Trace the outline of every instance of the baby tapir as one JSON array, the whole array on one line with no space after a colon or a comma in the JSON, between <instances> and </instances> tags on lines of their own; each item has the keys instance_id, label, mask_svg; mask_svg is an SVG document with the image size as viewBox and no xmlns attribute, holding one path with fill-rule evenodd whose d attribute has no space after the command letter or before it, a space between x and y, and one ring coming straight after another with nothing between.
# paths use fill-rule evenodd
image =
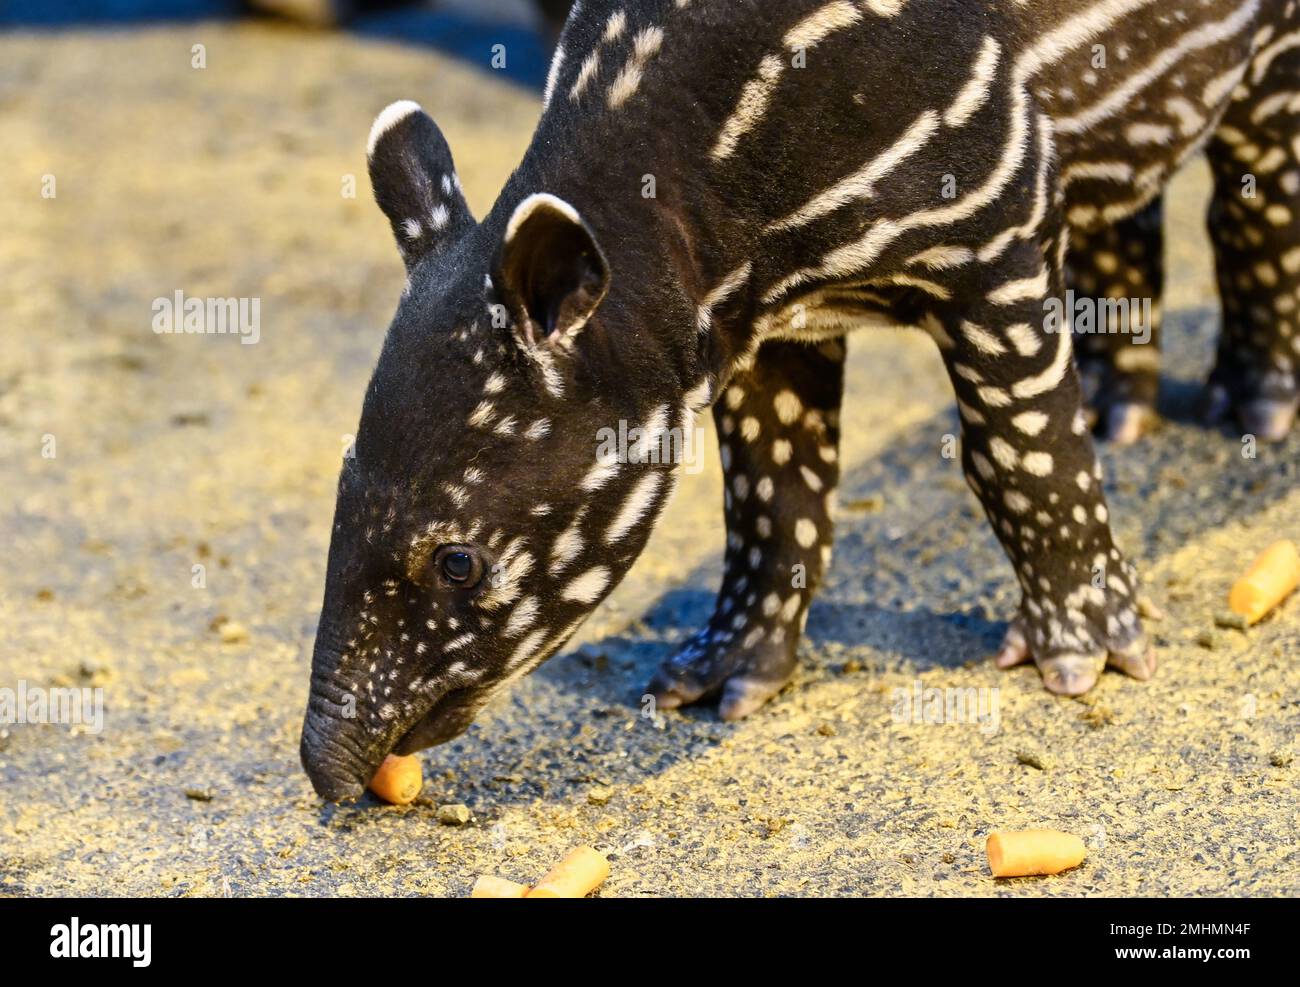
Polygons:
<instances>
[{"instance_id":1,"label":"baby tapir","mask_svg":"<svg viewBox=\"0 0 1300 987\"><path fill-rule=\"evenodd\" d=\"M1161 270L1160 195L1178 165L1204 147L1217 177L1211 215L1225 325L1206 410L1266 439L1282 439L1296 415L1300 265L1300 21L1295 0L633 0L584 0L567 20L549 74L543 114L528 152L485 220L471 217L443 135L414 102L392 104L375 121L368 144L371 179L409 278L365 399L354 452L341 473L301 756L317 790L328 799L354 796L387 752L406 753L456 737L493 693L553 655L631 567L675 486L674 442L711 406L726 474L726 568L712 620L663 665L649 687L663 708L715 698L725 719L747 715L788 682L811 599L830 557L846 333L857 327L915 325L935 338L951 376L962 424L964 472L1010 558L1024 594L996 663L1035 662L1053 693L1082 694L1108 664L1144 680L1156 667L1136 611L1136 574L1113 543L1090 428L1131 441L1153 415ZM1070 329L1071 297L1099 300L1100 323ZM621 426L629 442L612 455L597 437ZM1082 369L1095 420L1083 407Z\"/></svg>"}]
</instances>

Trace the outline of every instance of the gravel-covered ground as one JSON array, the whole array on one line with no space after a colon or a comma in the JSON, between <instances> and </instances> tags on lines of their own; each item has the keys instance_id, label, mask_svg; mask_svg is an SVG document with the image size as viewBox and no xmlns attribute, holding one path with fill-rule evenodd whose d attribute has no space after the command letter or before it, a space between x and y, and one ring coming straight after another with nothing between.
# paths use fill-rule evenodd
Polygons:
<instances>
[{"instance_id":1,"label":"gravel-covered ground","mask_svg":"<svg viewBox=\"0 0 1300 987\"><path fill-rule=\"evenodd\" d=\"M205 25L0 38L0 552L0 687L102 686L106 713L98 735L62 726L11 726L0 732L0 893L23 895L464 895L480 871L528 881L579 842L612 848L613 872L601 895L1268 895L1300 893L1295 750L1300 713L1300 598L1248 634L1213 625L1232 579L1264 543L1300 532L1300 438L1244 459L1240 436L1202 430L1189 420L1196 383L1209 365L1216 316L1207 249L1199 227L1207 180L1197 164L1174 193L1166 428L1132 449L1104 451L1116 530L1167 618L1155 625L1163 667L1147 685L1111 674L1082 702L1048 695L1031 666L1000 674L987 661L1015 601L1012 574L943 444L958 425L934 346L918 333L853 338L842 517L834 572L810 618L800 677L751 720L723 725L709 709L642 718L641 689L664 652L706 618L721 563L720 491L716 464L686 480L644 559L571 649L500 699L460 741L425 753L426 797L410 808L322 805L298 765L297 747L338 462L402 280L400 262L365 180L364 139L374 112L395 98L418 98L446 129L472 204L482 212L522 152L539 108L535 95L428 52L285 27ZM983 859L987 831L1033 825L1084 835L1091 855L1080 869L1051 879L993 882ZM262 339L154 334L151 302L181 289L189 296L259 296ZM998 715L986 724L898 722L895 689L981 688ZM439 825L439 805L467 804L469 825ZM206 45L207 69L190 68L193 44ZM43 175L56 176L57 197L41 197Z\"/></svg>"}]
</instances>

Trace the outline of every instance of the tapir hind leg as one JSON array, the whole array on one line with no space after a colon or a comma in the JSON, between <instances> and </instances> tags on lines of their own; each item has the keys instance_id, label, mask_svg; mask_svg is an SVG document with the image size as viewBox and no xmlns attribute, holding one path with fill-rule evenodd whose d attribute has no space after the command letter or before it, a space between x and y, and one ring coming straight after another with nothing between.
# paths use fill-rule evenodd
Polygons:
<instances>
[{"instance_id":1,"label":"tapir hind leg","mask_svg":"<svg viewBox=\"0 0 1300 987\"><path fill-rule=\"evenodd\" d=\"M1094 418L1098 436L1124 445L1135 441L1156 423L1161 307L1164 276L1163 198L1158 198L1138 214L1094 232L1072 231L1066 267L1066 282L1079 298L1098 303L1099 314L1088 332L1076 333L1076 352L1085 402ZM1107 302L1123 302L1126 318L1115 319ZM1148 311L1148 319L1138 316Z\"/></svg>"},{"instance_id":2,"label":"tapir hind leg","mask_svg":"<svg viewBox=\"0 0 1300 987\"><path fill-rule=\"evenodd\" d=\"M1216 180L1208 221L1213 245L1224 319L1216 364L1207 384L1204 414L1213 423L1232 417L1243 432L1268 441L1282 441L1290 433L1300 408L1300 49L1289 49L1276 56L1261 78L1249 77L1252 85L1231 105L1207 150Z\"/></svg>"}]
</instances>

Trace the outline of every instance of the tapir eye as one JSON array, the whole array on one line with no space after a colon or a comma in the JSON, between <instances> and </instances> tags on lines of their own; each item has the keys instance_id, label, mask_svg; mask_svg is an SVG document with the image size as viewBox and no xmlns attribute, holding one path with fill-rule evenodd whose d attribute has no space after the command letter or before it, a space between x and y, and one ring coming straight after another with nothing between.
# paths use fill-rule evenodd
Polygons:
<instances>
[{"instance_id":1,"label":"tapir eye","mask_svg":"<svg viewBox=\"0 0 1300 987\"><path fill-rule=\"evenodd\" d=\"M472 574L473 564L473 559L468 553L460 552L455 552L447 555L443 560L443 570L447 577L455 582L462 583L467 581Z\"/></svg>"},{"instance_id":2,"label":"tapir eye","mask_svg":"<svg viewBox=\"0 0 1300 987\"><path fill-rule=\"evenodd\" d=\"M439 550L436 562L437 569L446 580L455 585L468 588L477 584L482 575L482 566L477 555L472 549L462 546L446 546Z\"/></svg>"}]
</instances>

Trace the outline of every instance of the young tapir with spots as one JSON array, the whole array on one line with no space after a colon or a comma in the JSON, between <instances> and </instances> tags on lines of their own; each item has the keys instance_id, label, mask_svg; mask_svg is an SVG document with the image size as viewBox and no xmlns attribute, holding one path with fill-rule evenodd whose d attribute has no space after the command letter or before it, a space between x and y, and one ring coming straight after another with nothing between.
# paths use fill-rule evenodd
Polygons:
<instances>
[{"instance_id":1,"label":"young tapir with spots","mask_svg":"<svg viewBox=\"0 0 1300 987\"><path fill-rule=\"evenodd\" d=\"M846 334L861 327L915 325L935 338L951 375L962 423L964 472L1007 551L1024 594L996 663L1035 662L1052 692L1084 693L1108 664L1144 680L1156 667L1135 610L1135 574L1113 542L1068 322L1052 317L1069 288L1084 297L1146 299L1155 322L1160 284L1160 194L1180 162L1205 147L1218 180L1210 219L1226 316L1209 409L1261 437L1282 438L1295 416L1300 276L1300 16L1290 0L585 0L569 16L550 71L543 114L530 148L485 220L472 218L441 132L413 102L394 103L376 119L368 145L371 179L409 276L364 403L354 454L342 471L301 754L318 792L331 799L355 795L385 753L413 751L457 736L494 692L554 654L632 566L672 491L678 469L664 449L711 406L725 470L726 569L713 618L660 668L649 688L664 708L714 698L726 719L749 714L789 681L809 605L830 557ZM1131 440L1152 413L1156 355L1151 324L1138 332L1089 334L1078 356L1102 433ZM597 436L624 425L630 448L606 456Z\"/></svg>"}]
</instances>

